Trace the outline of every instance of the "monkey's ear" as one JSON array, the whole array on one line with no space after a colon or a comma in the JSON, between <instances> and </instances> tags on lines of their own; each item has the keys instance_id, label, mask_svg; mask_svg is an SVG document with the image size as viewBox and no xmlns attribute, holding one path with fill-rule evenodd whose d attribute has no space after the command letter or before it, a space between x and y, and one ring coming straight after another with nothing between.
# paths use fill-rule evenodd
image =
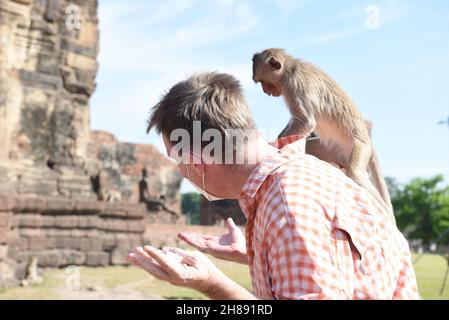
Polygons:
<instances>
[{"instance_id":1,"label":"monkey's ear","mask_svg":"<svg viewBox=\"0 0 449 320\"><path fill-rule=\"evenodd\" d=\"M281 69L282 65L281 64L278 60L273 57L271 57L268 62L269 62L270 65L276 70L277 70Z\"/></svg>"}]
</instances>

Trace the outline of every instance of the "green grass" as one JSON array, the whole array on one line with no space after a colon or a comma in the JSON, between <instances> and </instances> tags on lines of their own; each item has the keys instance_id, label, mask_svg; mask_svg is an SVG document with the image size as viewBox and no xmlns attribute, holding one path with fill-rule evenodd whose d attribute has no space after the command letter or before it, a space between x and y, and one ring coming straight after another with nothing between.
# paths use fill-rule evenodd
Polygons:
<instances>
[{"instance_id":1,"label":"green grass","mask_svg":"<svg viewBox=\"0 0 449 320\"><path fill-rule=\"evenodd\" d=\"M440 255L427 254L416 262L414 266L417 277L419 291L423 299L440 299L449 300L449 278L446 284L444 292L441 297L439 293L444 279L444 275L448 266L446 260Z\"/></svg>"},{"instance_id":2,"label":"green grass","mask_svg":"<svg viewBox=\"0 0 449 320\"><path fill-rule=\"evenodd\" d=\"M172 286L156 279L136 267L114 266L115 267L96 268L80 267L80 291L65 289L65 283L67 276L64 269L49 269L45 271L44 281L40 284L29 287L20 287L0 290L0 299L146 299L205 299L206 297L195 291L180 287ZM426 255L416 263L415 267L421 296L425 299L449 299L449 282L443 295L439 294L447 264L443 257L437 255ZM251 288L249 271L246 266L211 258L219 268L232 279L249 289Z\"/></svg>"},{"instance_id":3,"label":"green grass","mask_svg":"<svg viewBox=\"0 0 449 320\"><path fill-rule=\"evenodd\" d=\"M142 270L132 266L115 266L111 267L97 268L80 267L80 290L72 290L66 289L66 283L67 275L64 269L49 269L45 270L44 279L42 283L28 287L19 287L0 290L0 299L113 299L139 299L143 298L152 299L206 299L205 296L193 290L181 287L177 287L156 279ZM249 272L248 267L238 264L211 258L218 267L226 274L240 284L249 289L251 288ZM92 288L98 292L92 292Z\"/></svg>"}]
</instances>

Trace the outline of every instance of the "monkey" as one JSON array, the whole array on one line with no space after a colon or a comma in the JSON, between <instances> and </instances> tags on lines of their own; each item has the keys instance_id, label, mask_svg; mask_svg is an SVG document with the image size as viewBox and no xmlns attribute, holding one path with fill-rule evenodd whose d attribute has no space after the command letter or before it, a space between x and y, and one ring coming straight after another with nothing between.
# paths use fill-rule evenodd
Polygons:
<instances>
[{"instance_id":1,"label":"monkey","mask_svg":"<svg viewBox=\"0 0 449 320\"><path fill-rule=\"evenodd\" d=\"M36 256L32 256L29 261L26 267L26 277L25 279L21 281L21 285L25 287L29 286L29 285L42 283L43 279L39 274L38 269L38 259Z\"/></svg>"},{"instance_id":2,"label":"monkey","mask_svg":"<svg viewBox=\"0 0 449 320\"><path fill-rule=\"evenodd\" d=\"M113 190L110 185L109 180L108 174L106 170L101 169L96 178L95 177L98 199L100 201L104 201L110 203L118 202L121 201L121 195L120 191L116 190Z\"/></svg>"},{"instance_id":3,"label":"monkey","mask_svg":"<svg viewBox=\"0 0 449 320\"><path fill-rule=\"evenodd\" d=\"M319 136L319 145L313 140L314 146L308 149L318 153L317 157L325 161L332 160L345 170L346 175L359 185L367 189L380 204L391 214L393 221L395 220L388 190L384 179L381 173L367 127L362 115L355 104L339 85L323 71L311 63L296 59L288 54L282 49L272 48L253 55L253 80L256 84L260 82L263 90L267 95L276 97L283 96L291 115L290 121L281 133L280 137L296 134L308 137L313 131ZM375 186L371 182L368 173L368 169Z\"/></svg>"}]
</instances>

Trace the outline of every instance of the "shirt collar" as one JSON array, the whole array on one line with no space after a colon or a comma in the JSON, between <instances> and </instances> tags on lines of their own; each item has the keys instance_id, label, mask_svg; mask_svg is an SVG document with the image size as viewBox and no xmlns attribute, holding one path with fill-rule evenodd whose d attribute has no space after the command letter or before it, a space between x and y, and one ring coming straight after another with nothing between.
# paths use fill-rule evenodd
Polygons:
<instances>
[{"instance_id":1,"label":"shirt collar","mask_svg":"<svg viewBox=\"0 0 449 320\"><path fill-rule=\"evenodd\" d=\"M296 159L302 156L305 152L305 138L298 135L290 135L292 136L283 137L269 144L279 149L279 151L258 164L242 187L241 192L241 196L248 196L252 199L267 178L275 169L288 162Z\"/></svg>"}]
</instances>

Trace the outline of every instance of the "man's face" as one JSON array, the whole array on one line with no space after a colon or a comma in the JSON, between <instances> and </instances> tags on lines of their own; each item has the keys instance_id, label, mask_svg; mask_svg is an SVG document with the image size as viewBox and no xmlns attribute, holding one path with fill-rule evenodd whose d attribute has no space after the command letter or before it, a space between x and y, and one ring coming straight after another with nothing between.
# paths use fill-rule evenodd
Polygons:
<instances>
[{"instance_id":1,"label":"man's face","mask_svg":"<svg viewBox=\"0 0 449 320\"><path fill-rule=\"evenodd\" d=\"M172 145L169 139L163 134L162 133L163 140L166 150L168 157L176 162L180 173L184 178L189 179L189 174L190 176L190 180L195 184L198 186L202 186L202 177L198 174L190 154L188 155L182 155L184 158L179 161L177 161L171 157L170 158ZM187 157L188 157L190 157L190 158L187 164ZM189 170L189 172L186 171ZM187 168L188 165L188 170Z\"/></svg>"}]
</instances>

